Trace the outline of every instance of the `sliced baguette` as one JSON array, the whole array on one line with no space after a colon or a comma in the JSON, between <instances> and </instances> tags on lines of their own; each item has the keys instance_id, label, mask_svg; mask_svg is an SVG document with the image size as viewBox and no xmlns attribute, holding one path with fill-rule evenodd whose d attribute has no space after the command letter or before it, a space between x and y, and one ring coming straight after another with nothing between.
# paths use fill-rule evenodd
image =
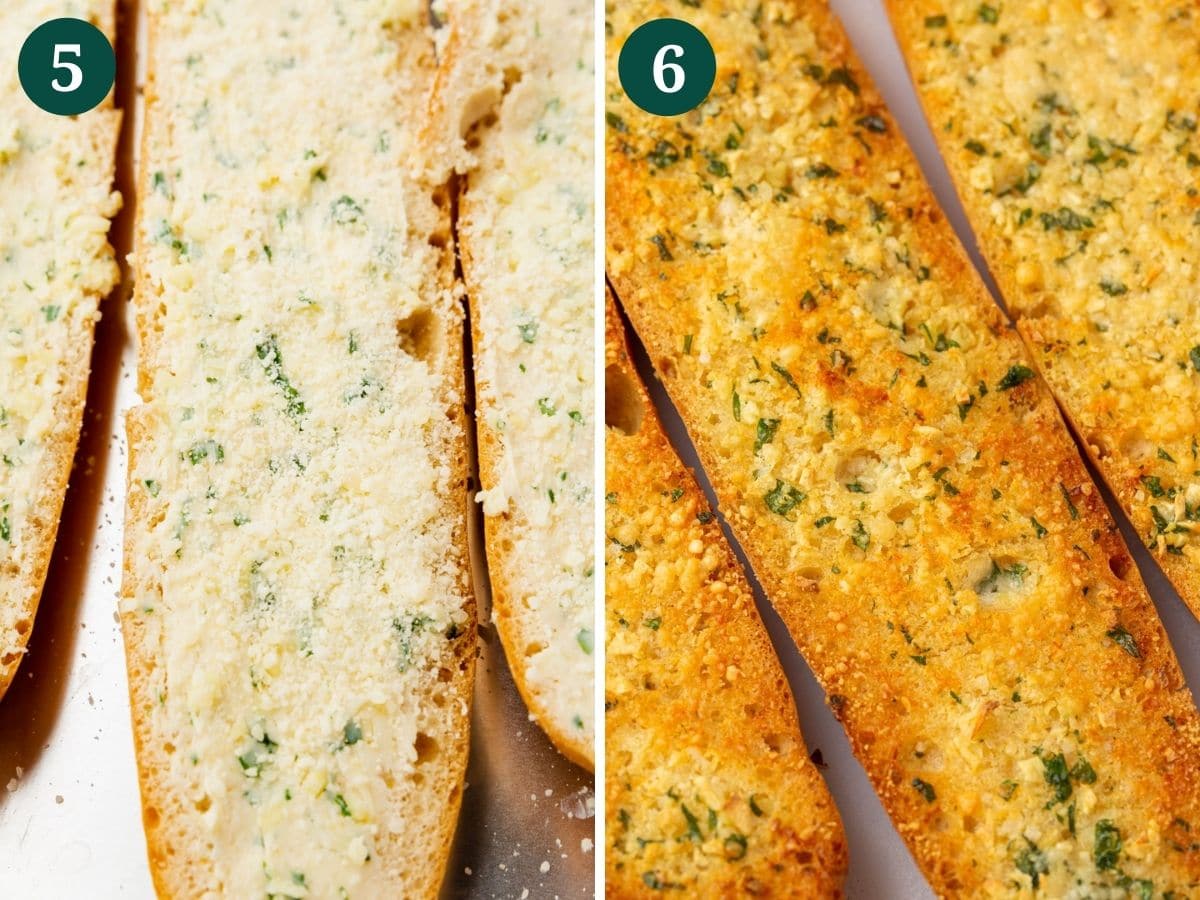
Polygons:
<instances>
[{"instance_id":1,"label":"sliced baguette","mask_svg":"<svg viewBox=\"0 0 1200 900\"><path fill-rule=\"evenodd\" d=\"M82 422L95 326L101 301L117 283L118 271L107 235L122 201L113 184L120 115L114 108L111 95L97 108L76 118L56 117L32 105L18 81L17 56L26 37L45 20L70 14L93 22L111 41L115 38L113 0L92 0L77 5L46 0L14 0L0 7L0 498L0 698L6 692L24 655L43 589Z\"/></svg>"},{"instance_id":2,"label":"sliced baguette","mask_svg":"<svg viewBox=\"0 0 1200 900\"><path fill-rule=\"evenodd\" d=\"M142 405L129 412L130 469L122 611L146 833L154 882L161 896L434 897L440 885L463 788L476 637L465 545L466 468L461 307L454 291L447 192L423 187L404 172L423 151L414 137L434 68L432 42L419 7L297 0L283 7L153 2L137 231L137 315Z\"/></svg>"},{"instance_id":3,"label":"sliced baguette","mask_svg":"<svg viewBox=\"0 0 1200 900\"><path fill-rule=\"evenodd\" d=\"M1193 612L1200 615L1200 360L1200 309L1194 300L1200 237L1200 61L1200 9L1168 0L1056 0L1036 5L1015 4L981 16L976 2L892 2L891 16L930 121L990 268L1038 366L1090 454L1144 541Z\"/></svg>"},{"instance_id":4,"label":"sliced baguette","mask_svg":"<svg viewBox=\"0 0 1200 900\"><path fill-rule=\"evenodd\" d=\"M807 754L790 690L755 605L751 590L700 490L671 448L630 358L619 318L610 299L606 317L606 715L606 884L608 897L654 897L666 889L683 891L689 896L763 896L808 898L840 896L846 867L845 837L831 796Z\"/></svg>"},{"instance_id":5,"label":"sliced baguette","mask_svg":"<svg viewBox=\"0 0 1200 900\"><path fill-rule=\"evenodd\" d=\"M447 4L448 34L434 99L433 125L450 125L436 159L463 172L457 234L471 318L482 504L494 618L515 680L531 714L568 758L590 769L594 766L594 661L578 638L594 628L594 293L593 12L591 2L552 3L545 0L456 0Z\"/></svg>"},{"instance_id":6,"label":"sliced baguette","mask_svg":"<svg viewBox=\"0 0 1200 900\"><path fill-rule=\"evenodd\" d=\"M1200 846L1192 835L1200 816L1200 724L1170 644L1119 536L1023 346L994 306L920 176L919 168L824 2L710 2L695 10L649 1L621 5L613 12L608 67L608 268L613 284L691 433L731 526L848 732L853 748L935 892L945 896L1114 896L1129 891L1191 895L1200 881ZM643 114L624 98L614 76L616 52L636 24L665 14L684 15L712 39L719 67L714 91L697 112L672 121Z\"/></svg>"}]
</instances>

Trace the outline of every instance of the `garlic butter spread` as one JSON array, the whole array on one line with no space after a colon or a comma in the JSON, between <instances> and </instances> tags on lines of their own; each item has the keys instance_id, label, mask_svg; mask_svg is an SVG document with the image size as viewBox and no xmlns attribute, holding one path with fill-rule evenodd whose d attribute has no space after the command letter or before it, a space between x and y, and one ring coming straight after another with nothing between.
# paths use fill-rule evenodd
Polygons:
<instances>
[{"instance_id":1,"label":"garlic butter spread","mask_svg":"<svg viewBox=\"0 0 1200 900\"><path fill-rule=\"evenodd\" d=\"M107 238L110 219L120 207L120 196L112 190L113 160L119 117L108 100L102 107L72 120L41 111L25 95L18 80L17 55L27 35L45 20L63 16L85 17L111 36L113 3L23 0L0 5L0 675L19 660L30 632L32 611L41 587L63 497L62 490L77 439L99 301L116 284L118 273Z\"/></svg>"},{"instance_id":2,"label":"garlic butter spread","mask_svg":"<svg viewBox=\"0 0 1200 900\"><path fill-rule=\"evenodd\" d=\"M1200 308L1195 301L1200 264L1200 13L1195 4L1170 0L1059 0L985 6L964 0L939 5L939 15L911 15L905 27L914 46L914 73L924 93L934 130L948 145L947 155L995 276L1047 378L1138 530L1194 610L1200 610Z\"/></svg>"},{"instance_id":3,"label":"garlic butter spread","mask_svg":"<svg viewBox=\"0 0 1200 900\"><path fill-rule=\"evenodd\" d=\"M204 846L172 848L209 866L196 885L206 897L392 897L417 874L395 867L397 841L417 858L436 856L432 833L451 796L429 790L466 725L453 647L470 629L458 549L461 508L452 479L460 433L447 411L463 398L439 365L440 333L460 316L424 230L441 219L403 173L416 123L405 113L404 53L423 24L418 2L300 0L263 4L159 0L150 4L153 40L139 223L139 322L144 406L131 413L131 505L145 510L128 535L125 615L143 635L150 686L157 700L142 763L164 752L168 770L142 775L173 840L195 839Z\"/></svg>"},{"instance_id":4,"label":"garlic butter spread","mask_svg":"<svg viewBox=\"0 0 1200 900\"><path fill-rule=\"evenodd\" d=\"M521 646L508 649L525 655L525 686L538 717L545 716L549 727L576 745L590 748L594 740L593 689L594 495L592 484L594 441L593 89L592 12L590 3L546 4L508 26L527 30L522 75L505 96L494 127L484 133L476 167L470 174L461 223L475 328L479 426L496 453L480 494L486 517L508 516L516 539L502 556L489 558L493 578L503 584L520 625Z\"/></svg>"}]
</instances>

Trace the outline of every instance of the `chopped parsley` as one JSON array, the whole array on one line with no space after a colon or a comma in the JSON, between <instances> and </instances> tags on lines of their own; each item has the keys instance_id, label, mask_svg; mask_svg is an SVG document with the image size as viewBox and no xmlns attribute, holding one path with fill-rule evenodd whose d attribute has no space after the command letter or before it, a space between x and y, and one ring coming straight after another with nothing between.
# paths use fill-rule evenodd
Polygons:
<instances>
[{"instance_id":1,"label":"chopped parsley","mask_svg":"<svg viewBox=\"0 0 1200 900\"><path fill-rule=\"evenodd\" d=\"M777 479L775 487L765 494L764 499L766 505L770 511L785 518L802 502L807 498L805 493L781 480Z\"/></svg>"},{"instance_id":2,"label":"chopped parsley","mask_svg":"<svg viewBox=\"0 0 1200 900\"><path fill-rule=\"evenodd\" d=\"M997 388L1002 391L1010 390L1028 381L1034 377L1034 371L1027 366L1020 364L1012 366L1001 380L997 383Z\"/></svg>"}]
</instances>

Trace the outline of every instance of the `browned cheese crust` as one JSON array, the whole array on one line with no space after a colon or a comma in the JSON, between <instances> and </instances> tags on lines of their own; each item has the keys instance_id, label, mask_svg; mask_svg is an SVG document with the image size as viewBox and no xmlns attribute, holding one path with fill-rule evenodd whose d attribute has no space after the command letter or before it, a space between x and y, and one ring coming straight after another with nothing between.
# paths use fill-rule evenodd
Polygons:
<instances>
[{"instance_id":1,"label":"browned cheese crust","mask_svg":"<svg viewBox=\"0 0 1200 900\"><path fill-rule=\"evenodd\" d=\"M629 356L619 319L610 299L606 319L606 819L606 893L613 898L656 897L666 890L707 897L839 897L846 868L845 837L829 792L807 754L790 691L743 574L699 488L671 448Z\"/></svg>"},{"instance_id":2,"label":"browned cheese crust","mask_svg":"<svg viewBox=\"0 0 1200 900\"><path fill-rule=\"evenodd\" d=\"M892 20L928 117L988 264L1037 365L1089 453L1144 541L1193 612L1200 612L1200 325L1200 310L1194 300L1200 238L1200 9L1184 0L1071 0L1009 5L922 1L889 4Z\"/></svg>"},{"instance_id":3,"label":"browned cheese crust","mask_svg":"<svg viewBox=\"0 0 1200 900\"><path fill-rule=\"evenodd\" d=\"M732 529L826 692L872 782L935 892L944 896L1101 894L1135 889L1188 895L1200 878L1197 714L1161 624L1115 528L1025 350L984 290L840 27L823 2L726 2L686 10L659 1L622 4L610 14L607 105L608 273L690 432ZM713 92L695 112L672 120L645 115L624 98L615 77L616 53L636 23L668 13L693 21L712 40L719 66Z\"/></svg>"}]
</instances>

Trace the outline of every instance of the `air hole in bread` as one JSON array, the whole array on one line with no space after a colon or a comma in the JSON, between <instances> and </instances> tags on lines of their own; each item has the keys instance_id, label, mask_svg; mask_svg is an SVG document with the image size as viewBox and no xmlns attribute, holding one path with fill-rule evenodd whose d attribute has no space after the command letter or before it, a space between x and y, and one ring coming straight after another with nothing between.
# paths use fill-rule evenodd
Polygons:
<instances>
[{"instance_id":1,"label":"air hole in bread","mask_svg":"<svg viewBox=\"0 0 1200 900\"><path fill-rule=\"evenodd\" d=\"M764 742L771 751L778 754L790 754L795 747L795 742L791 736L784 734L769 734L764 737Z\"/></svg>"},{"instance_id":2,"label":"air hole in bread","mask_svg":"<svg viewBox=\"0 0 1200 900\"><path fill-rule=\"evenodd\" d=\"M969 564L967 572L967 585L973 589L984 603L995 603L1021 592L1027 587L1031 578L1029 567L1022 561L1012 555L1004 555L993 557L984 555L976 558Z\"/></svg>"},{"instance_id":3,"label":"air hole in bread","mask_svg":"<svg viewBox=\"0 0 1200 900\"><path fill-rule=\"evenodd\" d=\"M207 794L192 804L198 813L204 813L208 811L211 806L211 799Z\"/></svg>"},{"instance_id":4,"label":"air hole in bread","mask_svg":"<svg viewBox=\"0 0 1200 900\"><path fill-rule=\"evenodd\" d=\"M613 365L606 367L605 378L605 426L616 429L627 435L636 435L640 430L645 413L644 402L639 390L629 375L620 366Z\"/></svg>"},{"instance_id":5,"label":"air hole in bread","mask_svg":"<svg viewBox=\"0 0 1200 900\"><path fill-rule=\"evenodd\" d=\"M434 248L443 250L448 246L449 238L447 234L440 232L433 232L428 238L428 244Z\"/></svg>"},{"instance_id":6,"label":"air hole in bread","mask_svg":"<svg viewBox=\"0 0 1200 900\"><path fill-rule=\"evenodd\" d=\"M453 677L453 673L448 668L440 667L437 674L438 681L442 683L449 683Z\"/></svg>"},{"instance_id":7,"label":"air hole in bread","mask_svg":"<svg viewBox=\"0 0 1200 900\"><path fill-rule=\"evenodd\" d=\"M1156 452L1156 446L1146 439L1140 429L1130 429L1123 434L1119 443L1120 451L1130 460L1134 462L1151 458Z\"/></svg>"},{"instance_id":8,"label":"air hole in bread","mask_svg":"<svg viewBox=\"0 0 1200 900\"><path fill-rule=\"evenodd\" d=\"M546 644L539 642L532 642L527 644L524 649L524 655L527 657L532 657L542 652L546 649Z\"/></svg>"},{"instance_id":9,"label":"air hole in bread","mask_svg":"<svg viewBox=\"0 0 1200 900\"><path fill-rule=\"evenodd\" d=\"M656 368L663 378L674 376L675 370L675 365L674 360L668 357L660 357L656 363Z\"/></svg>"},{"instance_id":10,"label":"air hole in bread","mask_svg":"<svg viewBox=\"0 0 1200 900\"><path fill-rule=\"evenodd\" d=\"M439 344L435 317L429 309L419 309L397 323L396 326L401 350L408 355L425 362L429 362L431 358L437 354Z\"/></svg>"},{"instance_id":11,"label":"air hole in bread","mask_svg":"<svg viewBox=\"0 0 1200 900\"><path fill-rule=\"evenodd\" d=\"M1109 566L1115 577L1122 581L1125 581L1132 567L1132 560L1128 555L1122 554L1117 554L1110 557L1108 561Z\"/></svg>"},{"instance_id":12,"label":"air hole in bread","mask_svg":"<svg viewBox=\"0 0 1200 900\"><path fill-rule=\"evenodd\" d=\"M904 521L910 517L916 508L916 504L911 501L904 501L893 506L887 513L888 517L894 522L899 523Z\"/></svg>"},{"instance_id":13,"label":"air hole in bread","mask_svg":"<svg viewBox=\"0 0 1200 900\"><path fill-rule=\"evenodd\" d=\"M21 618L15 624L15 628L18 634L22 636L27 635L31 627L31 621L27 618Z\"/></svg>"},{"instance_id":14,"label":"air hole in bread","mask_svg":"<svg viewBox=\"0 0 1200 900\"><path fill-rule=\"evenodd\" d=\"M1111 455L1111 448L1102 434L1093 433L1086 436L1085 440L1086 444L1098 459L1104 459Z\"/></svg>"},{"instance_id":15,"label":"air hole in bread","mask_svg":"<svg viewBox=\"0 0 1200 900\"><path fill-rule=\"evenodd\" d=\"M445 209L449 203L449 195L446 187L443 185L434 189L431 194L431 199L434 205L440 209Z\"/></svg>"},{"instance_id":16,"label":"air hole in bread","mask_svg":"<svg viewBox=\"0 0 1200 900\"><path fill-rule=\"evenodd\" d=\"M860 449L843 458L838 462L835 472L835 477L846 489L861 493L871 493L875 487L875 479L873 475L880 461L879 456L873 452L864 449Z\"/></svg>"},{"instance_id":17,"label":"air hole in bread","mask_svg":"<svg viewBox=\"0 0 1200 900\"><path fill-rule=\"evenodd\" d=\"M153 828L159 823L160 817L159 813L156 807L152 806L148 806L144 809L143 816L145 824L149 827Z\"/></svg>"},{"instance_id":18,"label":"air hole in bread","mask_svg":"<svg viewBox=\"0 0 1200 900\"><path fill-rule=\"evenodd\" d=\"M163 751L169 755L174 753L176 749L175 745L170 742L165 742L163 745Z\"/></svg>"},{"instance_id":19,"label":"air hole in bread","mask_svg":"<svg viewBox=\"0 0 1200 900\"><path fill-rule=\"evenodd\" d=\"M413 745L416 753L416 764L420 766L432 761L437 758L439 748L436 740L429 735L423 732L418 732Z\"/></svg>"},{"instance_id":20,"label":"air hole in bread","mask_svg":"<svg viewBox=\"0 0 1200 900\"><path fill-rule=\"evenodd\" d=\"M977 830L978 824L977 820L972 815L964 815L962 819L962 829L967 833L973 833Z\"/></svg>"},{"instance_id":21,"label":"air hole in bread","mask_svg":"<svg viewBox=\"0 0 1200 900\"><path fill-rule=\"evenodd\" d=\"M14 663L19 658L19 654L11 653L7 653L0 657L0 666L8 667Z\"/></svg>"}]
</instances>

